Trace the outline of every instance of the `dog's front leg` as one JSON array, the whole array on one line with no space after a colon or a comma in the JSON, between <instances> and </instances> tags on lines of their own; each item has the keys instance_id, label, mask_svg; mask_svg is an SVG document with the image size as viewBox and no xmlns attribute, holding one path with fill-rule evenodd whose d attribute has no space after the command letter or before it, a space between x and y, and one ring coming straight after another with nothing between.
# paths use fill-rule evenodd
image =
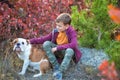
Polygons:
<instances>
[{"instance_id":1,"label":"dog's front leg","mask_svg":"<svg viewBox=\"0 0 120 80\"><path fill-rule=\"evenodd\" d=\"M29 64L29 60L24 60L23 66L22 69L22 71L18 74L23 75L24 75L26 71Z\"/></svg>"}]
</instances>

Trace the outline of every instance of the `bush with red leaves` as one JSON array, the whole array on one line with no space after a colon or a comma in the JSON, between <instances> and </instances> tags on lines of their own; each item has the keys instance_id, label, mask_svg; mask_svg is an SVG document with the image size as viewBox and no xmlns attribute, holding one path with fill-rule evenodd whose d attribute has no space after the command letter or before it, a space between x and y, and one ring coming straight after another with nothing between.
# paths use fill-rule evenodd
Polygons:
<instances>
[{"instance_id":1,"label":"bush with red leaves","mask_svg":"<svg viewBox=\"0 0 120 80\"><path fill-rule=\"evenodd\" d=\"M70 9L72 5L78 5L79 7L79 9L81 9L85 7L83 1L84 0L14 0L8 0L11 5L15 7L11 8L10 8L8 4L0 2L0 41L4 40L5 39L20 37L27 38L36 37L47 34L48 33L55 27L55 25L54 21L57 16L61 13L63 12L67 12L70 13L71 11L71 9Z\"/></svg>"}]
</instances>

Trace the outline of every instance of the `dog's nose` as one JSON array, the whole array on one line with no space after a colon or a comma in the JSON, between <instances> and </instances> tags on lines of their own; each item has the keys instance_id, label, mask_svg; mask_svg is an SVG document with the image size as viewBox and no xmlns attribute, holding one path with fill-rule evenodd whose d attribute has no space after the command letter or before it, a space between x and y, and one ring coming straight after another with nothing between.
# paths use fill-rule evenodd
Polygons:
<instances>
[{"instance_id":1,"label":"dog's nose","mask_svg":"<svg viewBox=\"0 0 120 80\"><path fill-rule=\"evenodd\" d=\"M21 45L19 44L21 43L17 43L17 46Z\"/></svg>"}]
</instances>

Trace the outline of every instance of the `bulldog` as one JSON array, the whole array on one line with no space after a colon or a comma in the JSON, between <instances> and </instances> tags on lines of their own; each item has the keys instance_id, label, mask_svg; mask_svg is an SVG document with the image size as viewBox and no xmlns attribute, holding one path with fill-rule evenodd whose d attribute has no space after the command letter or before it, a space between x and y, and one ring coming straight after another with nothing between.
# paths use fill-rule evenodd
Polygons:
<instances>
[{"instance_id":1,"label":"bulldog","mask_svg":"<svg viewBox=\"0 0 120 80\"><path fill-rule=\"evenodd\" d=\"M41 49L36 48L32 46L28 40L21 38L17 38L13 40L13 43L12 41L14 48L13 46L13 51L15 51L20 59L24 61L21 72L18 74L23 75L24 75L29 65L30 66L34 69L32 70L39 70L39 73L34 75L33 77L37 77L42 75L46 73L46 71L48 71L51 67L50 63L46 55L45 51L44 51Z\"/></svg>"}]
</instances>

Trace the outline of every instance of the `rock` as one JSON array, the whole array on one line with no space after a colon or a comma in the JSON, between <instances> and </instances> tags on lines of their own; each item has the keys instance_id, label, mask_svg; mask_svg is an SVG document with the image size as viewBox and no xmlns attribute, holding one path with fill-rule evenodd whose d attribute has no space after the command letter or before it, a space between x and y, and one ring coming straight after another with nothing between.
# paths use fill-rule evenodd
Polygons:
<instances>
[{"instance_id":1,"label":"rock","mask_svg":"<svg viewBox=\"0 0 120 80\"><path fill-rule=\"evenodd\" d=\"M104 51L100 50L93 49L87 48L79 48L82 54L82 56L80 60L81 64L82 64L86 65L91 66L95 69L97 69L99 65L100 65L103 60L109 60L109 57L108 56Z\"/></svg>"}]
</instances>

